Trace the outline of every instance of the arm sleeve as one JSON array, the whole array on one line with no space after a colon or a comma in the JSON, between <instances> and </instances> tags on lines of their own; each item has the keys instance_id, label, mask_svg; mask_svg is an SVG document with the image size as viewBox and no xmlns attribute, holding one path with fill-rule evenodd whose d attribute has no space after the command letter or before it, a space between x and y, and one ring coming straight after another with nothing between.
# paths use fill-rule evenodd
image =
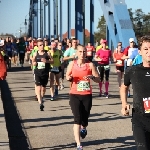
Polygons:
<instances>
[{"instance_id":1,"label":"arm sleeve","mask_svg":"<svg viewBox=\"0 0 150 150\"><path fill-rule=\"evenodd\" d=\"M130 67L126 69L124 76L124 84L125 86L129 86L131 83L131 77L130 79L131 75L130 76L131 72L131 68L133 67Z\"/></svg>"}]
</instances>

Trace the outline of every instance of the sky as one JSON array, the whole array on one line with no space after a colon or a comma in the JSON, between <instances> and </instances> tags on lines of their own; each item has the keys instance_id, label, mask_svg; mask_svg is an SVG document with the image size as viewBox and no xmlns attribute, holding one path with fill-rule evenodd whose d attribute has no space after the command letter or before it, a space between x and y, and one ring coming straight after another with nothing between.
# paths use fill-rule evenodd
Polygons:
<instances>
[{"instance_id":1,"label":"sky","mask_svg":"<svg viewBox=\"0 0 150 150\"><path fill-rule=\"evenodd\" d=\"M1 0L0 7L0 19L1 17L0 24L0 34L3 33L10 33L14 35L15 36L19 36L19 31L21 26L22 33L23 32L25 32L25 27L24 25L25 15L28 19L29 8L30 0ZM146 13L150 12L149 5L150 7L150 0L125 0L126 4L127 4L127 8L132 8L134 12L137 9L141 8L142 9L144 13ZM99 0L94 0L94 30L97 31L98 20L103 14L103 12L102 12ZM62 26L63 28L63 32L64 34L67 30L67 0L63 0L63 22ZM90 26L89 23L90 23L89 20L90 10L89 12L90 4L90 0L85 0L86 3L85 8L85 26L88 30ZM72 12L71 17L72 15L71 25L72 29L75 28L75 24L74 1L76 0L71 0L72 6L71 8ZM51 27L51 32L53 35L53 26L52 24ZM53 15L52 9L51 8L51 18ZM53 20L50 22L53 24ZM52 4L52 0L50 0L51 2ZM48 12L48 8L47 6L47 10ZM46 29L48 25L49 24L47 24ZM45 31L48 32L48 31L49 30Z\"/></svg>"}]
</instances>

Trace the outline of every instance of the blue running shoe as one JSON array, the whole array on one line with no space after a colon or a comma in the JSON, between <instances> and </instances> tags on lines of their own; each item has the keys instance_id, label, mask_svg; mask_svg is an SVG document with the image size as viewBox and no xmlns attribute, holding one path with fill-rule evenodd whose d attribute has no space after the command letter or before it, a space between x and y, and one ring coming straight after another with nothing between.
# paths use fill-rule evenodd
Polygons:
<instances>
[{"instance_id":1,"label":"blue running shoe","mask_svg":"<svg viewBox=\"0 0 150 150\"><path fill-rule=\"evenodd\" d=\"M81 129L80 134L80 135L82 138L83 140L85 138L87 134L87 130L84 128L85 129Z\"/></svg>"}]
</instances>

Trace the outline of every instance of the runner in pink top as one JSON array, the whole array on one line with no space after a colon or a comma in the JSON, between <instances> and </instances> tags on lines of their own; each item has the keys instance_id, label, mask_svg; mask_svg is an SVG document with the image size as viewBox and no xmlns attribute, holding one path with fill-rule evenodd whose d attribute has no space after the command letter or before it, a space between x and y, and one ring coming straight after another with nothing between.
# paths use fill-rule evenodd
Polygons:
<instances>
[{"instance_id":1,"label":"runner in pink top","mask_svg":"<svg viewBox=\"0 0 150 150\"><path fill-rule=\"evenodd\" d=\"M74 134L77 145L77 150L83 150L80 140L80 135L83 139L87 135L87 131L86 128L88 125L88 120L90 113L90 112L92 105L92 89L90 80L92 80L95 82L99 83L100 80L99 77L98 73L95 67L92 62L88 61L86 58L86 51L85 47L80 45L80 46L77 47L76 56L79 58L69 63L66 74L66 79L71 82L70 95L70 104L72 112L74 116L74 126L73 131L74 129Z\"/></svg>"},{"instance_id":2,"label":"runner in pink top","mask_svg":"<svg viewBox=\"0 0 150 150\"><path fill-rule=\"evenodd\" d=\"M110 68L109 63L111 56L112 58L111 50L107 49L106 48L107 41L105 40L103 40L101 46L102 44L102 48L97 51L95 55L95 60L96 60L98 65L97 66L98 71L100 75L100 78L101 82L99 84L100 92L99 96L102 96L102 85L104 81L103 82L104 78L104 73L105 75L105 92L104 94L106 98L108 98L108 94L109 82L109 76Z\"/></svg>"}]
</instances>

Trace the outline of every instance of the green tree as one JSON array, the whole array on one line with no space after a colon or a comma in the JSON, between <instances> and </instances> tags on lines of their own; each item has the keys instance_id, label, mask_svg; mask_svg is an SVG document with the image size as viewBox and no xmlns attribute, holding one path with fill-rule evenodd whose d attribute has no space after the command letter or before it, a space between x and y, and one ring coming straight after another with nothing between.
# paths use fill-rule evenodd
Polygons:
<instances>
[{"instance_id":1,"label":"green tree","mask_svg":"<svg viewBox=\"0 0 150 150\"><path fill-rule=\"evenodd\" d=\"M96 41L100 41L101 38L105 39L106 37L106 22L104 16L101 16L101 18L99 18L98 26L97 27L98 31L96 32L95 32L94 36Z\"/></svg>"}]
</instances>

